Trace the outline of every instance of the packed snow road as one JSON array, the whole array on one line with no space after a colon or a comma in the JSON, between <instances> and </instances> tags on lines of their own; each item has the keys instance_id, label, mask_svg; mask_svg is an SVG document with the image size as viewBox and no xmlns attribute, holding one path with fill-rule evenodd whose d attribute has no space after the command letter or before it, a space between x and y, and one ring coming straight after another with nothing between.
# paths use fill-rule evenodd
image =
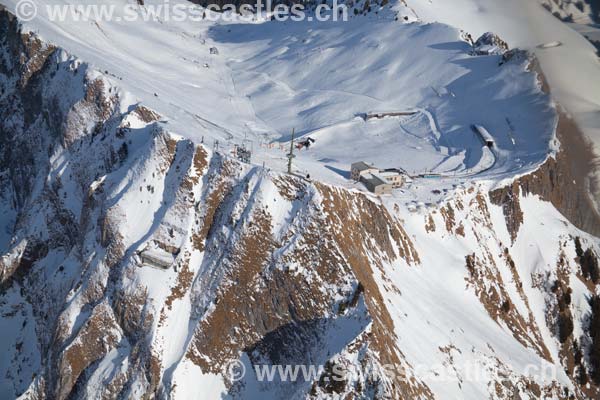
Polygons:
<instances>
[{"instance_id":1,"label":"packed snow road","mask_svg":"<svg viewBox=\"0 0 600 400\"><path fill-rule=\"evenodd\" d=\"M307 132L295 136L295 143L302 143L310 139L311 143L307 147L300 146L295 155L303 160L311 158L329 168L338 168L331 164L338 162L340 174L346 178L349 171L344 171L343 162L339 161L343 158L348 167L354 161L337 152L339 145L335 142L340 139L351 142L357 151L347 156L354 157L358 154L375 154L383 149L391 147L397 151L383 161L385 168L396 168L407 171L412 178L418 178L424 175L432 176L434 174L441 178L473 178L493 168L496 162L496 156L492 147L482 144L476 130L473 142L475 148L481 147L481 157L472 166L465 166L463 162L466 149L450 149L440 141L443 136L432 113L424 108L402 110L369 112L360 114L350 120L336 123ZM275 151L289 151L290 141L285 139L280 146L274 147ZM413 162L407 161L407 156L413 153ZM373 163L382 162L382 157L378 157ZM430 158L423 158L423 154L429 154ZM418 163L420 157L422 162Z\"/></svg>"}]
</instances>

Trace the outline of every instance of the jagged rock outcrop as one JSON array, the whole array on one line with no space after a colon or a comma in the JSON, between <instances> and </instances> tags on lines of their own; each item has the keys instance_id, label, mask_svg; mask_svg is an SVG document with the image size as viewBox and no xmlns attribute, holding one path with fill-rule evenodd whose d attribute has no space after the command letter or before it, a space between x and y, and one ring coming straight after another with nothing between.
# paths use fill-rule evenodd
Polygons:
<instances>
[{"instance_id":1,"label":"jagged rock outcrop","mask_svg":"<svg viewBox=\"0 0 600 400\"><path fill-rule=\"evenodd\" d=\"M512 185L494 190L489 193L494 204L502 205L505 213L507 226L513 237L517 234L523 218L519 203L519 195L537 195L544 200L551 203L577 227L596 236L600 236L600 216L590 197L590 187L599 185L591 173L598 161L592 150L591 146L585 139L572 120L562 113L557 128L557 137L561 143L561 147L555 156L550 157L536 171L516 179Z\"/></svg>"},{"instance_id":2,"label":"jagged rock outcrop","mask_svg":"<svg viewBox=\"0 0 600 400\"><path fill-rule=\"evenodd\" d=\"M189 351L184 343L178 356L199 365L205 373L221 373L224 363L245 351L253 355L277 331L285 332L285 327L306 325L305 334L325 343L327 334L348 319L357 329L348 333L344 346L360 346L361 360L376 364L389 361L402 362L402 356L387 333L391 328L390 317L376 307L382 300L369 269L373 258L418 260L407 235L385 209L360 196L351 196L324 186L310 187L295 179L277 178L255 168L249 168L158 129L155 112L140 106L123 111L118 92L76 60L28 35L20 35L16 19L2 12L3 64L0 136L2 143L2 196L14 218L10 243L3 244L2 272L3 296L17 309L31 304L28 316L35 332L28 347L35 356L23 361L19 369L11 372L14 396L50 398L166 396L177 388L166 363L163 337L172 327L176 304L186 301L191 305ZM137 254L150 244L173 255L175 264L169 269L163 296L136 282L135 276L149 268ZM427 387L414 378L396 381L383 376L375 381L352 380L344 383L343 392L397 396L414 392L428 394ZM327 218L343 219L337 211L366 207L373 223L358 229L347 228L365 248L350 243L337 247L345 238ZM282 222L276 208L288 203L298 208L287 233L274 231ZM101 360L116 357L127 362L107 375ZM304 391L330 390L316 376ZM369 245L366 236L381 237L382 247ZM332 355L321 352L320 361L325 363ZM310 274L298 273L293 264Z\"/></svg>"},{"instance_id":3,"label":"jagged rock outcrop","mask_svg":"<svg viewBox=\"0 0 600 400\"><path fill-rule=\"evenodd\" d=\"M486 32L479 37L473 44L473 52L477 55L502 55L506 53L509 49L508 44L497 35L491 32Z\"/></svg>"},{"instance_id":4,"label":"jagged rock outcrop","mask_svg":"<svg viewBox=\"0 0 600 400\"><path fill-rule=\"evenodd\" d=\"M541 5L558 18L566 22L573 22L585 24L600 22L600 4L595 0L540 0Z\"/></svg>"},{"instance_id":5,"label":"jagged rock outcrop","mask_svg":"<svg viewBox=\"0 0 600 400\"><path fill-rule=\"evenodd\" d=\"M527 218L532 209L545 207L545 201L530 204L532 192L579 215L578 202L558 192L568 180L546 171L551 186L520 180L508 190L489 195L485 187L457 188L440 207L414 213L397 204L386 204L366 194L312 182L244 164L161 129L157 113L141 105L126 104L119 91L74 57L43 43L35 36L21 34L13 17L0 12L0 202L7 239L0 242L0 310L3 322L12 329L6 334L8 369L3 369L6 397L61 399L96 398L247 398L259 388L263 396L298 398L434 398L446 393L483 393L494 398L538 397L581 398L597 395L597 386L583 387L578 379L581 370L590 370L591 338L585 321L590 310L581 301L596 288L579 266L583 259L570 237L576 230L560 220L561 230L536 242L532 239L538 221ZM295 382L259 383L255 368L285 365L322 365L313 375ZM529 374L522 367L527 363L546 363L562 370L571 363L567 352L584 325L579 348L585 353L567 373L545 381ZM582 253L598 254L598 240L581 232ZM481 381L470 380L464 368L470 364L489 373ZM242 381L231 378L228 367L238 361L248 372ZM559 316L571 321L577 329L561 331ZM527 252L532 242L548 251L541 255ZM511 215L505 227L503 214Z\"/></svg>"}]
</instances>

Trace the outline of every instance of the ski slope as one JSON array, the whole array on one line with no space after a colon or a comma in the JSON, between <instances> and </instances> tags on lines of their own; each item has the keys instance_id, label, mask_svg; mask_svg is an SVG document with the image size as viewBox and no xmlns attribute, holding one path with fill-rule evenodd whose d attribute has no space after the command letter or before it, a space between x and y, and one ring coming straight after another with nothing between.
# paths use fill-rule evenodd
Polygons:
<instances>
[{"instance_id":1,"label":"ski slope","mask_svg":"<svg viewBox=\"0 0 600 400\"><path fill-rule=\"evenodd\" d=\"M579 126L595 145L596 153L600 155L600 61L592 44L570 26L556 18L542 7L538 1L508 0L501 1L489 0L408 0L408 4L423 21L447 23L467 31L475 37L487 31L492 31L500 35L512 47L517 47L533 51L539 60L543 71L551 88L553 97L572 114ZM544 46L544 44L560 42L560 46Z\"/></svg>"},{"instance_id":2,"label":"ski slope","mask_svg":"<svg viewBox=\"0 0 600 400\"><path fill-rule=\"evenodd\" d=\"M366 160L384 168L397 167L416 173L431 171L462 177L503 178L531 170L544 161L551 151L556 115L549 97L541 91L535 75L527 72L527 60L514 60L499 66L501 56L470 56L470 45L460 40L460 31L444 24L403 23L394 19L394 13L389 6L376 15L353 18L346 22L279 22L275 21L229 22L113 21L52 23L41 15L24 26L94 67L95 71L120 89L130 104L142 103L163 115L161 123L171 132L211 146L216 140L226 152L246 137L255 151L254 162L276 170L285 170L285 156L292 129L299 135L313 135L317 142L310 150L298 152L295 165L298 171L331 183L346 184L351 162ZM499 157L489 169L490 158L469 126L475 123L483 125L495 136ZM362 121L356 116L373 111L423 109L416 117ZM17 0L1 0L10 9L15 7ZM112 0L108 4L123 5L122 0ZM36 1L40 10L48 0ZM218 48L218 54L210 54L213 47ZM507 120L514 127L513 138Z\"/></svg>"}]
</instances>

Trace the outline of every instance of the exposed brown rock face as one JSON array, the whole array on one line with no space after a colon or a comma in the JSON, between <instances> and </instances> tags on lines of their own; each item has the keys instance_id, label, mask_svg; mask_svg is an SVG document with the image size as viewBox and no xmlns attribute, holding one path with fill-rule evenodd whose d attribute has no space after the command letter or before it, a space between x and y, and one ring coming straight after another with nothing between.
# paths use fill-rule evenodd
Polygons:
<instances>
[{"instance_id":1,"label":"exposed brown rock face","mask_svg":"<svg viewBox=\"0 0 600 400\"><path fill-rule=\"evenodd\" d=\"M446 226L446 230L450 233L452 233L454 229L455 225L455 215L454 210L451 205L452 204L448 204L442 208L441 207L440 212L443 217Z\"/></svg>"},{"instance_id":2,"label":"exposed brown rock face","mask_svg":"<svg viewBox=\"0 0 600 400\"><path fill-rule=\"evenodd\" d=\"M520 227L523 222L523 213L520 207L519 199L520 191L519 181L516 181L510 186L489 192L491 202L496 205L502 206L505 217L507 228L511 236L512 241L514 242L516 238Z\"/></svg>"},{"instance_id":3,"label":"exposed brown rock face","mask_svg":"<svg viewBox=\"0 0 600 400\"><path fill-rule=\"evenodd\" d=\"M207 371L219 372L223 364L215 361L236 358L237 352L252 344L252 340L258 340L262 335L287 321L277 322L279 313L289 314L291 312L297 313L299 319L307 319L301 302L291 300L291 304L270 303L268 296L255 293L252 284L263 270L273 249L270 218L265 211L257 211L253 218L254 222L230 254L226 262L233 264L226 278L236 283L221 289L217 295L215 311L199 326L194 338L194 350L188 355ZM255 297L266 302L263 308L256 302L248 303L247 299ZM264 331L254 329L253 324L259 320L264 327ZM209 363L203 362L203 357L207 357L213 362ZM273 310L272 306L281 307Z\"/></svg>"},{"instance_id":4,"label":"exposed brown rock face","mask_svg":"<svg viewBox=\"0 0 600 400\"><path fill-rule=\"evenodd\" d=\"M382 262L402 257L410 263L418 262L418 256L407 235L386 209L363 196L352 195L345 191L318 184L313 189L299 179L283 177L273 180L282 197L304 205L297 217L312 215L309 219L302 222L280 242L273 237L271 216L268 208L262 205L252 209L250 221L237 225L241 231L237 241L229 243L220 260L221 268L225 271L211 312L197 327L187 357L207 371L219 373L227 362L238 357L239 352L246 351L252 359L275 363L292 360L307 365L311 342L322 340L330 325L359 306L359 299L363 297L369 312L361 317L375 322L370 334L348 345L370 349L368 358L375 362L398 365L403 364L403 355L394 345L393 324L385 309L380 306L384 301L374 280L370 258L380 258ZM387 385L385 390L388 395L430 395L428 388L413 378L399 378L393 385ZM210 214L211 228L206 239L207 246L216 239L214 232L224 219L223 210L228 210L229 197L223 196ZM344 301L340 302L327 295L329 286L343 288ZM363 382L359 388L347 389L358 394L369 389L369 383ZM289 265L298 265L306 271L302 275L287 269ZM312 391L329 390L317 384ZM291 250L283 250L290 243L296 243ZM244 188L245 193L254 192L254 187ZM286 346L275 346L274 342L287 342ZM219 201L211 192L206 198ZM318 359L324 355L311 354ZM216 188L222 187L222 183L217 183ZM234 387L232 394L239 390Z\"/></svg>"},{"instance_id":5,"label":"exposed brown rock face","mask_svg":"<svg viewBox=\"0 0 600 400\"><path fill-rule=\"evenodd\" d=\"M512 332L515 338L521 342L524 346L532 348L542 357L551 362L551 356L542 339L539 329L535 323L532 313L527 303L528 315L523 316L512 306L511 301L504 282L498 270L493 258L488 254L486 259L481 260L473 254L466 257L466 263L469 274L468 283L473 286L482 303L492 318L497 321L503 321ZM521 281L518 276L515 276L517 284Z\"/></svg>"},{"instance_id":6,"label":"exposed brown rock face","mask_svg":"<svg viewBox=\"0 0 600 400\"><path fill-rule=\"evenodd\" d=\"M575 398L597 398L600 393L600 388L597 382L590 378L594 371L592 363L587 360L593 359L592 333L589 328L593 312L593 305L588 313L580 314L579 306L573 303L577 301L573 289L585 285L585 302L593 303L592 299L597 290L597 285L585 278L578 257L571 259L567 254L575 247L575 253L578 253L577 247L581 246L580 237L573 241L569 239L558 244L558 255L556 265L553 265L553 273L538 277L540 286L546 293L545 299L546 305L545 315L547 324L556 339L559 351L558 358L566 374L576 383ZM573 277L582 281L573 283ZM574 329L580 325L581 330Z\"/></svg>"},{"instance_id":7,"label":"exposed brown rock face","mask_svg":"<svg viewBox=\"0 0 600 400\"><path fill-rule=\"evenodd\" d=\"M490 192L490 197L495 204L502 205L505 215L508 229L514 239L523 218L518 201L519 192L525 195L539 195L542 199L551 203L571 222L579 228L596 236L600 236L600 215L596 209L590 197L588 180L598 161L586 140L573 121L566 115L560 114L557 130L557 137L562 145L555 157L548 158L546 162L535 171L516 180L511 186Z\"/></svg>"},{"instance_id":8,"label":"exposed brown rock face","mask_svg":"<svg viewBox=\"0 0 600 400\"><path fill-rule=\"evenodd\" d=\"M435 232L436 228L435 222L431 214L429 214L426 221L425 228L427 232Z\"/></svg>"},{"instance_id":9,"label":"exposed brown rock face","mask_svg":"<svg viewBox=\"0 0 600 400\"><path fill-rule=\"evenodd\" d=\"M393 212L366 195L252 168L160 130L157 113L142 106L121 116L118 99L105 80L89 78L77 60L62 61L33 35L19 35L15 20L0 11L0 32L12 57L0 60L0 73L11 78L0 82L11 95L0 106L0 194L14 197L14 240L0 259L1 300L16 302L4 319L31 308L30 337L40 361L14 360L14 392L38 399L129 398L167 398L178 391L172 372L184 362L205 373L221 374L226 363L244 356L253 364L318 361L327 368L307 384L291 388L299 397L388 398L393 399L434 398L434 388L415 374L399 339L398 312L386 297L403 283L385 274L392 268L423 272L428 247L413 237L399 207ZM465 294L480 302L491 317L529 351L549 360L548 350L534 321L527 297L510 250L481 246L476 253L454 267L468 279ZM495 233L486 196L470 189L425 218L426 235L442 235L444 240L484 242ZM559 192L571 176L556 177L563 167L554 162L537 178L523 178L508 189L492 194L493 201L503 206L513 241L524 219L517 197L523 193L543 193L582 217L586 214L575 209L581 201ZM512 372L500 359L490 359L499 372L489 383L499 398L515 398L520 393L559 398L567 396L555 382L544 387ZM331 382L335 366L379 366L387 364L398 367L395 376L349 378ZM144 264L136 254L150 244L174 259L164 271ZM229 396L244 398L244 388L225 379ZM570 284L566 279L554 298L564 298ZM448 346L439 350L450 358L461 350ZM61 95L65 84L74 85L73 96ZM65 167L57 173L54 155L60 155ZM336 340L335 354L327 354L332 335ZM277 208L282 202L291 207L283 217ZM183 337L176 352L171 349L175 336ZM130 123L130 118L146 123L142 129ZM515 299L524 302L524 313L514 306ZM136 213L147 208L152 211L139 218ZM563 347L564 358L576 362ZM503 280L501 268L510 270ZM285 222L286 232L276 230ZM115 368L106 374L107 363ZM576 339L567 335L566 344Z\"/></svg>"},{"instance_id":10,"label":"exposed brown rock face","mask_svg":"<svg viewBox=\"0 0 600 400\"><path fill-rule=\"evenodd\" d=\"M376 254L381 261L375 263L374 267L380 268L383 261L390 262L400 257L409 265L420 263L419 257L410 239L402 227L381 204L376 204L362 195L357 195L341 190L319 185L319 189L325 199L323 210L328 217L326 226L334 228L334 235L330 240L337 245L364 289L366 303L374 322L371 346L379 353L383 365L404 365L407 370L394 381L393 395L403 398L414 398L418 397L431 398L433 395L428 387L414 378L408 378L410 367L405 361L401 351L395 344L394 324L386 308L380 305L385 303L374 279L372 268L373 263L368 261L368 255ZM378 247L371 247L370 243L377 243ZM400 251L397 255L394 247Z\"/></svg>"},{"instance_id":11,"label":"exposed brown rock face","mask_svg":"<svg viewBox=\"0 0 600 400\"><path fill-rule=\"evenodd\" d=\"M30 304L33 317L26 323L35 326L37 351L44 367L34 370L23 384L29 385L29 398L52 398L85 397L83 390L98 362L120 342L122 330L130 333L144 324L133 327L135 317L139 321L140 311L131 304L136 297L126 297L119 293L110 301L107 266L117 266L125 253L121 235L116 227L120 222L104 207L105 197L101 183L91 190L91 184L101 176L116 170L127 160L126 152L118 151L128 144L126 137L117 138L115 132L124 115L114 115L119 99L110 93L102 79L89 79L84 66L71 59L63 60L56 49L43 43L34 35L20 33L16 19L1 10L0 15L0 47L5 54L0 59L0 90L3 95L0 102L0 192L2 197L12 197L12 211L17 215L13 229L17 242L1 252L6 253L0 273L3 297L7 292L21 293L23 301L19 306ZM73 157L63 174L48 176L54 154L62 152L68 157L80 150L87 153L87 157ZM107 398L114 398L122 391L127 379L124 374L117 374L106 382ZM84 245L86 239L98 240L98 248L104 248L102 256L91 255ZM69 308L74 305L84 308L79 321L71 317ZM18 395L28 387L14 384ZM68 298L76 293L76 298L71 304Z\"/></svg>"},{"instance_id":12,"label":"exposed brown rock face","mask_svg":"<svg viewBox=\"0 0 600 400\"><path fill-rule=\"evenodd\" d=\"M110 350L116 346L120 336L118 326L112 313L112 309L106 304L102 303L95 307L91 315L63 352L59 366L61 372L63 371L59 376L56 395L56 399L64 399L68 397L82 372L92 363L101 358Z\"/></svg>"},{"instance_id":13,"label":"exposed brown rock face","mask_svg":"<svg viewBox=\"0 0 600 400\"><path fill-rule=\"evenodd\" d=\"M543 200L551 202L569 221L579 228L596 236L600 236L600 215L591 197L599 193L600 184L596 172L600 166L600 161L592 149L592 145L579 129L571 118L563 112L559 111L559 117L556 134L560 145L560 149L555 157L551 157L535 171L516 180L509 186L491 191L490 196L493 203L502 206L506 219L507 227L514 241L522 220L522 214L518 200L519 193L539 195ZM550 87L540 67L539 62L536 58L531 58L529 68L536 73L542 90L546 93L550 93Z\"/></svg>"},{"instance_id":14,"label":"exposed brown rock face","mask_svg":"<svg viewBox=\"0 0 600 400\"><path fill-rule=\"evenodd\" d=\"M127 397L135 381L139 396L149 398L171 391L159 347L151 336L167 324L172 309L191 295L196 280L217 284L213 310L200 321L189 321L193 331L186 356L207 372L221 373L220 366L243 351L258 355L277 337L289 340L291 326L304 326L301 337L309 344L311 336L321 340L338 318L357 318L359 330L347 340L348 351L361 352L362 362L401 364L410 369L394 341L394 327L373 277L371 266L401 258L411 265L419 262L418 254L400 224L384 207L366 198L323 185L311 186L290 177L264 177L278 187L282 198L301 204L296 231L275 239L269 204L247 205L249 198L262 189L238 163L215 154L210 160L206 150L157 130L148 129L140 157L129 158L126 151L116 151L137 138L125 116L113 115L119 99L106 97L105 83L81 77L81 97L73 100L60 117L67 123L42 127L34 136L53 129L55 136L42 146L68 152L73 159L69 173L77 185L66 195L60 177L49 179L39 197L31 198L31 192L23 192L23 201L36 204L36 210L49 221L49 242L30 241L12 249L16 263L2 261L2 277L9 289L17 284L38 305L42 336L38 338L45 360L34 385L37 396L51 398L85 398L88 383L98 372L98 362L116 348L126 348L128 367L104 379L103 397L109 398ZM124 286L139 266L131 265L135 248L129 248L123 230L129 211L111 197L111 178L123 165L167 182L170 192L158 193L150 183L138 188L147 195L140 201L161 196L161 207L155 215L158 226L146 236L150 242L176 258L176 278L166 297L155 306L147 288L134 283ZM392 382L347 382L335 389L357 394L377 390L379 394L394 397L431 396L429 388L408 374ZM58 293L45 293L41 268L65 269L46 258L51 251L61 248L74 257L57 262L71 264L71 273ZM219 262L209 276L198 276L199 266L191 262L193 252L213 257ZM18 167L36 169L42 181L51 167L48 158L32 158ZM147 110L135 109L136 117L151 124L157 118ZM310 270L310 279L286 270L291 263ZM80 210L72 210L63 199L69 195L81 198ZM243 222L230 214L236 207L248 207L248 217ZM83 129L83 115L97 119L92 132ZM49 72L41 70L29 76L29 81L40 80ZM21 230L27 232L29 214L22 213ZM92 171L84 162L94 163L99 158L102 169ZM27 144L26 148L47 155L48 150ZM4 129L2 139L13 140L14 133ZM182 226L174 226L162 220L168 218L182 222ZM313 381L315 392L331 390ZM293 240L297 246L274 256ZM78 150L93 157L77 159ZM36 117L44 119L44 103ZM125 183L124 193L136 192ZM222 231L229 230L232 234L226 241ZM80 321L72 318L72 312L82 316ZM53 295L51 302L43 301L46 295ZM16 175L8 184L17 184ZM338 288L333 297L330 288ZM97 138L103 145L92 143ZM60 221L55 228L51 221Z\"/></svg>"},{"instance_id":15,"label":"exposed brown rock face","mask_svg":"<svg viewBox=\"0 0 600 400\"><path fill-rule=\"evenodd\" d=\"M522 281L508 248L502 248L502 244L497 240L486 198L482 193L468 189L463 193L466 197L451 200L441 208L441 216L446 225L447 232L462 238L472 234L476 239L477 251L464 257L468 274L465 278L468 287L473 289L475 294L491 318L508 329L516 340L524 346L534 350L541 357L549 361L551 357L545 344L522 286ZM514 301L523 302L526 313L512 305ZM454 228L455 220L460 220L463 228L458 234ZM511 279L507 281L500 270L509 270ZM493 254L501 247L502 253L498 257ZM510 293L515 291L519 298L511 298ZM463 201L470 198L467 207L463 206ZM471 227L471 232L465 231L464 225ZM485 240L488 236L493 237L493 241Z\"/></svg>"}]
</instances>

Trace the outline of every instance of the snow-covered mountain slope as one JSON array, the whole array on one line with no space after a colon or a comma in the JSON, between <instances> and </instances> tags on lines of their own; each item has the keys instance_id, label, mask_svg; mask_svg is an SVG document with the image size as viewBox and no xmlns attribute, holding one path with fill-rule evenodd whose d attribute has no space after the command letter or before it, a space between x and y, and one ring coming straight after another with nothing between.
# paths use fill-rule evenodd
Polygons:
<instances>
[{"instance_id":1,"label":"snow-covered mountain slope","mask_svg":"<svg viewBox=\"0 0 600 400\"><path fill-rule=\"evenodd\" d=\"M489 30L499 33L512 46L520 46L535 52L553 95L571 113L587 137L593 140L598 136L600 79L587 79L600 74L600 65L590 44L534 2L503 3L469 0L436 3L416 1L374 7L366 17L352 15L349 22L281 22L260 23L154 20L126 21L120 0L105 3L116 8L113 21L49 21L44 9L52 1L38 1L38 17L25 25L47 41L72 52L132 96L131 103L142 102L161 114L167 130L212 146L216 140L229 151L246 137L253 144L256 162L284 172L286 147L292 129L303 135L321 137L312 153L298 153L297 165L299 172L339 185L347 184L345 172L352 161L365 160L384 167L399 167L415 174L430 172L456 175L442 186L447 187L468 181L474 175L499 178L530 171L542 162L555 146L551 141L555 122L548 99L541 93L533 75L524 73L529 61L518 58L499 67L500 56L472 57L467 43L461 44L459 30L440 25L402 24L404 17L413 22L415 14L424 21L438 20L465 29L476 37ZM418 119L362 123L357 116L372 112L391 112L420 110ZM470 127L475 123L484 125L494 136L499 146L493 162ZM600 181L596 168L585 179L597 207ZM538 50L537 45L560 40L562 46ZM149 0L140 10L160 4ZM9 10L18 2L5 0ZM359 1L354 9L363 9ZM404 134L394 134L399 127ZM395 156L402 151L402 161Z\"/></svg>"},{"instance_id":2,"label":"snow-covered mountain slope","mask_svg":"<svg viewBox=\"0 0 600 400\"><path fill-rule=\"evenodd\" d=\"M437 21L447 23L465 30L474 36L490 31L497 33L512 47L518 47L535 53L554 97L573 117L582 131L593 144L596 159L600 153L600 63L596 49L587 39L552 15L536 1L509 0L500 2L492 0L455 0L451 1L433 0L407 0L408 4L417 16L424 21ZM596 203L596 209L600 211L600 170L596 167L590 176L588 184Z\"/></svg>"},{"instance_id":3,"label":"snow-covered mountain slope","mask_svg":"<svg viewBox=\"0 0 600 400\"><path fill-rule=\"evenodd\" d=\"M596 0L575 1L569 0L541 0L541 4L556 17L568 22L571 22L579 24L588 24L600 22L600 3Z\"/></svg>"},{"instance_id":4,"label":"snow-covered mountain slope","mask_svg":"<svg viewBox=\"0 0 600 400\"><path fill-rule=\"evenodd\" d=\"M70 33L39 23L39 32L55 46L19 29L14 18L0 12L0 253L0 323L4 334L0 389L3 398L393 398L597 398L600 369L599 309L591 307L600 277L597 264L599 239L575 228L570 220L592 232L596 226L578 175L581 142L569 141L572 121L556 113L528 59L520 53L504 64L500 56L473 56L457 30L441 25L409 25L370 16L344 26L310 25L310 31L272 24L184 27L169 37L170 27L158 23L141 29L137 43L135 31L120 31L130 47L119 56L120 41L95 41L97 27ZM348 162L361 158L417 169L436 168L451 175L435 180L418 179L392 196L372 197L347 180ZM313 181L282 173L284 149L274 154L258 142L284 141L293 127L318 139L314 147L299 154L295 168L310 170ZM260 382L255 366L322 365L315 375L292 382ZM498 143L491 169L473 171L484 152L468 126L476 121L489 127ZM257 162L245 165L230 157L225 138L241 139L245 133L255 141ZM396 104L417 112L413 115L361 122L354 113L397 111ZM364 55L369 63L351 65L347 53ZM233 381L228 366L246 369L243 379ZM198 72L177 55L181 50L199 63ZM330 380L337 369L348 372L341 380ZM157 53L137 51L154 42ZM184 33L201 32L206 43ZM188 85L204 86L204 91L185 90ZM209 46L218 46L219 54L210 55ZM213 148L213 139L222 140L220 149ZM366 146L381 139L379 147Z\"/></svg>"},{"instance_id":5,"label":"snow-covered mountain slope","mask_svg":"<svg viewBox=\"0 0 600 400\"><path fill-rule=\"evenodd\" d=\"M167 129L197 142L218 140L226 146L245 137L253 142L258 163L264 160L269 167L284 171L283 151L266 147L271 143L286 142L295 128L297 134L319 138L311 155L299 154L298 167L329 182L342 184L346 179L331 170L348 170L351 163L362 159L387 167L400 167L417 173L431 171L473 176L484 156L481 142L471 128L474 123L485 125L495 136L498 146L497 161L487 175L508 176L531 170L544 161L550 150L555 121L554 111L533 74L527 73L528 60L518 57L500 66L501 56L471 57L469 44L460 41L460 31L444 25L401 24L387 6L379 16L352 19L347 22L305 22L233 23L161 21L149 22L49 22L43 15L26 26L48 41L78 56L146 105L162 115ZM421 110L417 117L365 123L358 115L373 112L393 112ZM39 9L51 2L39 1ZM217 48L219 55L211 54L210 48ZM123 1L113 0L113 5L122 5ZM401 152L405 155L401 161L396 155Z\"/></svg>"}]
</instances>

